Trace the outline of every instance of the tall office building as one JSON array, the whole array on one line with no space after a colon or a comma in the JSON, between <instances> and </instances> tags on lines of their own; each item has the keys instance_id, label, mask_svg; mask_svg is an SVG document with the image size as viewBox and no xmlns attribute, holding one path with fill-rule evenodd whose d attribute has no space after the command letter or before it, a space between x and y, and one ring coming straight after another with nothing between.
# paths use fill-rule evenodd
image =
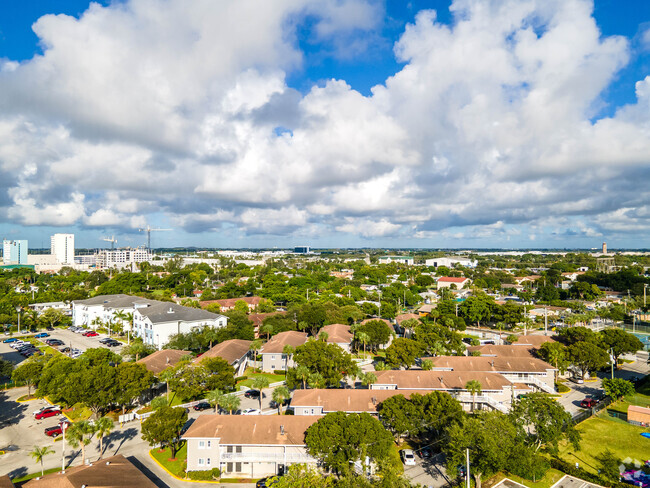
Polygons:
<instances>
[{"instance_id":1,"label":"tall office building","mask_svg":"<svg viewBox=\"0 0 650 488\"><path fill-rule=\"evenodd\" d=\"M74 234L62 234L58 233L51 236L51 253L56 259L58 263L68 265L74 264L74 256L75 252L74 239Z\"/></svg>"},{"instance_id":2,"label":"tall office building","mask_svg":"<svg viewBox=\"0 0 650 488\"><path fill-rule=\"evenodd\" d=\"M28 240L9 240L5 239L3 242L3 265L28 265Z\"/></svg>"}]
</instances>

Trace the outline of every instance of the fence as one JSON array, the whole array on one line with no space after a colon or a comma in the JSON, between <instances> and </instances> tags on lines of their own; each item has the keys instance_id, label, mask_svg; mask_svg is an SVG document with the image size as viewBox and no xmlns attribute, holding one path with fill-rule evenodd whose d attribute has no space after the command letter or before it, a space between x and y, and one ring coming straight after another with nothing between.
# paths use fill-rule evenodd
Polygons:
<instances>
[{"instance_id":1,"label":"fence","mask_svg":"<svg viewBox=\"0 0 650 488\"><path fill-rule=\"evenodd\" d=\"M576 425L591 417L598 414L612 403L613 403L613 399L608 396L600 402L595 406L590 409L586 409L577 413L577 414L572 417ZM612 414L611 410L609 413Z\"/></svg>"}]
</instances>

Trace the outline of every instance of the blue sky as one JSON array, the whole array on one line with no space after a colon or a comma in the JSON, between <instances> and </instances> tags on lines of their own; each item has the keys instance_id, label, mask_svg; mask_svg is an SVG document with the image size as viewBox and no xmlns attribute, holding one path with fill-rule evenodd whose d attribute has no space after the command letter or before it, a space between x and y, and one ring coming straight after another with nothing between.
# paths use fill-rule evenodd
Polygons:
<instances>
[{"instance_id":1,"label":"blue sky","mask_svg":"<svg viewBox=\"0 0 650 488\"><path fill-rule=\"evenodd\" d=\"M595 247L606 239L612 247L644 247L650 234L648 193L640 184L648 175L650 152L642 141L648 134L645 79L650 73L650 1L618 1L516 2L499 13L500 2L471 0L443 1L306 0L265 12L252 1L230 8L227 2L131 0L118 2L50 1L0 3L0 104L0 141L7 149L0 153L0 234L10 238L27 237L36 248L53 232L76 232L79 246L100 246L102 235L117 235L121 246L145 242L136 229L146 223L175 230L154 235L154 245L237 247L312 246L457 247ZM250 33L227 29L238 22L250 24ZM221 26L224 35L212 38L213 51L198 40L210 39Z\"/></svg>"}]
</instances>

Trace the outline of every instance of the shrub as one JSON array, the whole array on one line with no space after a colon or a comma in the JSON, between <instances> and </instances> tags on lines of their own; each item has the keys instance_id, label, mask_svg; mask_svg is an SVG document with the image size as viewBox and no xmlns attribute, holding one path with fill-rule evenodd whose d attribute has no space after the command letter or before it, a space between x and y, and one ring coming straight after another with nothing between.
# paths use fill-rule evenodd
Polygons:
<instances>
[{"instance_id":1,"label":"shrub","mask_svg":"<svg viewBox=\"0 0 650 488\"><path fill-rule=\"evenodd\" d=\"M521 477L532 481L539 480L544 477L550 466L549 462L543 457L535 453L532 449L526 448L522 448L517 450L510 462L508 469L510 472Z\"/></svg>"},{"instance_id":2,"label":"shrub","mask_svg":"<svg viewBox=\"0 0 650 488\"><path fill-rule=\"evenodd\" d=\"M556 390L560 393L565 393L570 391L570 388L565 385L562 383L555 383Z\"/></svg>"},{"instance_id":3,"label":"shrub","mask_svg":"<svg viewBox=\"0 0 650 488\"><path fill-rule=\"evenodd\" d=\"M188 471L187 474L188 478L192 480L203 481L207 481L216 480L220 478L220 468L213 468L212 470L192 471Z\"/></svg>"},{"instance_id":4,"label":"shrub","mask_svg":"<svg viewBox=\"0 0 650 488\"><path fill-rule=\"evenodd\" d=\"M248 379L248 376L244 375L244 376L235 377L234 379L235 383L237 383L241 381L244 381Z\"/></svg>"},{"instance_id":5,"label":"shrub","mask_svg":"<svg viewBox=\"0 0 650 488\"><path fill-rule=\"evenodd\" d=\"M275 370L274 369L273 374L280 375L286 375L286 371L284 370Z\"/></svg>"}]
</instances>

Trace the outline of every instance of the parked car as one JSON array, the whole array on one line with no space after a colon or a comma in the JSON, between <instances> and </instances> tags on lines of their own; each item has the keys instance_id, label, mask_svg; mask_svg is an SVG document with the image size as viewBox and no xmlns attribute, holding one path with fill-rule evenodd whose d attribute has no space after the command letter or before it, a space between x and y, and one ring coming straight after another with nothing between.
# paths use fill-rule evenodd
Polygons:
<instances>
[{"instance_id":1,"label":"parked car","mask_svg":"<svg viewBox=\"0 0 650 488\"><path fill-rule=\"evenodd\" d=\"M97 332L93 331L86 331L88 332L84 332L82 335L86 337L95 337L99 335Z\"/></svg>"},{"instance_id":2,"label":"parked car","mask_svg":"<svg viewBox=\"0 0 650 488\"><path fill-rule=\"evenodd\" d=\"M572 376L569 380L577 384L584 384L584 380L581 378L580 377Z\"/></svg>"},{"instance_id":3,"label":"parked car","mask_svg":"<svg viewBox=\"0 0 650 488\"><path fill-rule=\"evenodd\" d=\"M53 346L59 346L64 345L64 342L60 340L56 339L54 339L47 343L48 345Z\"/></svg>"},{"instance_id":4,"label":"parked car","mask_svg":"<svg viewBox=\"0 0 650 488\"><path fill-rule=\"evenodd\" d=\"M63 353L67 353L71 351L70 347L64 347L58 350Z\"/></svg>"},{"instance_id":5,"label":"parked car","mask_svg":"<svg viewBox=\"0 0 650 488\"><path fill-rule=\"evenodd\" d=\"M57 437L57 436L62 434L63 433L63 429L67 429L71 423L67 420L62 420L58 425L51 427L45 429L44 432L47 436L53 437Z\"/></svg>"},{"instance_id":6,"label":"parked car","mask_svg":"<svg viewBox=\"0 0 650 488\"><path fill-rule=\"evenodd\" d=\"M37 338L40 338L49 337L49 334L46 332L42 332L37 334L33 337Z\"/></svg>"},{"instance_id":7,"label":"parked car","mask_svg":"<svg viewBox=\"0 0 650 488\"><path fill-rule=\"evenodd\" d=\"M42 355L42 353L40 350L36 349L31 349L20 352L22 353L20 354L27 358L36 355Z\"/></svg>"},{"instance_id":8,"label":"parked car","mask_svg":"<svg viewBox=\"0 0 650 488\"><path fill-rule=\"evenodd\" d=\"M15 338L8 338L4 340L3 339L3 343L11 343L16 342L19 340Z\"/></svg>"},{"instance_id":9,"label":"parked car","mask_svg":"<svg viewBox=\"0 0 650 488\"><path fill-rule=\"evenodd\" d=\"M76 333L83 334L88 331L87 329L83 328L77 328L77 329L73 331Z\"/></svg>"},{"instance_id":10,"label":"parked car","mask_svg":"<svg viewBox=\"0 0 650 488\"><path fill-rule=\"evenodd\" d=\"M53 408L48 408L35 415L36 420L40 420L44 418L48 418L54 416L60 415L62 410Z\"/></svg>"},{"instance_id":11,"label":"parked car","mask_svg":"<svg viewBox=\"0 0 650 488\"><path fill-rule=\"evenodd\" d=\"M257 488L270 488L275 485L276 485L276 482L272 480L274 479L272 478L266 478L258 480L255 486Z\"/></svg>"},{"instance_id":12,"label":"parked car","mask_svg":"<svg viewBox=\"0 0 650 488\"><path fill-rule=\"evenodd\" d=\"M413 450L409 449L405 449L400 451L400 453L403 463L408 466L412 466L416 465L415 456Z\"/></svg>"},{"instance_id":13,"label":"parked car","mask_svg":"<svg viewBox=\"0 0 650 488\"><path fill-rule=\"evenodd\" d=\"M260 394L260 391L258 390L250 390L250 389L246 391L244 396L247 398L259 398Z\"/></svg>"},{"instance_id":14,"label":"parked car","mask_svg":"<svg viewBox=\"0 0 650 488\"><path fill-rule=\"evenodd\" d=\"M56 404L57 405L48 405L44 406L37 410L33 412L33 415L35 415L42 412L43 411L49 409L60 409L60 405Z\"/></svg>"},{"instance_id":15,"label":"parked car","mask_svg":"<svg viewBox=\"0 0 650 488\"><path fill-rule=\"evenodd\" d=\"M98 342L104 344L111 341L113 339L106 337L108 338L103 338L98 340Z\"/></svg>"},{"instance_id":16,"label":"parked car","mask_svg":"<svg viewBox=\"0 0 650 488\"><path fill-rule=\"evenodd\" d=\"M47 329L45 330L49 331L53 331L55 330L54 327L49 326L45 328Z\"/></svg>"},{"instance_id":17,"label":"parked car","mask_svg":"<svg viewBox=\"0 0 650 488\"><path fill-rule=\"evenodd\" d=\"M588 397L581 401L580 406L583 408L591 408L595 407L598 403L597 399L592 398Z\"/></svg>"},{"instance_id":18,"label":"parked car","mask_svg":"<svg viewBox=\"0 0 650 488\"><path fill-rule=\"evenodd\" d=\"M192 408L196 411L201 411L209 409L213 408L212 407L209 402L201 402L197 404Z\"/></svg>"},{"instance_id":19,"label":"parked car","mask_svg":"<svg viewBox=\"0 0 650 488\"><path fill-rule=\"evenodd\" d=\"M249 409L244 409L241 414L242 415L260 415L261 413L262 412L258 409L248 408Z\"/></svg>"},{"instance_id":20,"label":"parked car","mask_svg":"<svg viewBox=\"0 0 650 488\"><path fill-rule=\"evenodd\" d=\"M432 451L430 447L425 447L420 450L420 456L424 459L428 459L432 457Z\"/></svg>"},{"instance_id":21,"label":"parked car","mask_svg":"<svg viewBox=\"0 0 650 488\"><path fill-rule=\"evenodd\" d=\"M275 400L271 400L269 404L270 408L276 409L280 407L279 406L278 404ZM282 402L282 406L286 406L290 403L290 399L286 399Z\"/></svg>"},{"instance_id":22,"label":"parked car","mask_svg":"<svg viewBox=\"0 0 650 488\"><path fill-rule=\"evenodd\" d=\"M108 347L114 347L121 346L122 344L121 342L117 341L111 341L104 344Z\"/></svg>"},{"instance_id":23,"label":"parked car","mask_svg":"<svg viewBox=\"0 0 650 488\"><path fill-rule=\"evenodd\" d=\"M18 340L9 345L11 346L10 347L14 349L18 349L21 347L22 347L27 344L31 344L31 343L20 340Z\"/></svg>"}]
</instances>

